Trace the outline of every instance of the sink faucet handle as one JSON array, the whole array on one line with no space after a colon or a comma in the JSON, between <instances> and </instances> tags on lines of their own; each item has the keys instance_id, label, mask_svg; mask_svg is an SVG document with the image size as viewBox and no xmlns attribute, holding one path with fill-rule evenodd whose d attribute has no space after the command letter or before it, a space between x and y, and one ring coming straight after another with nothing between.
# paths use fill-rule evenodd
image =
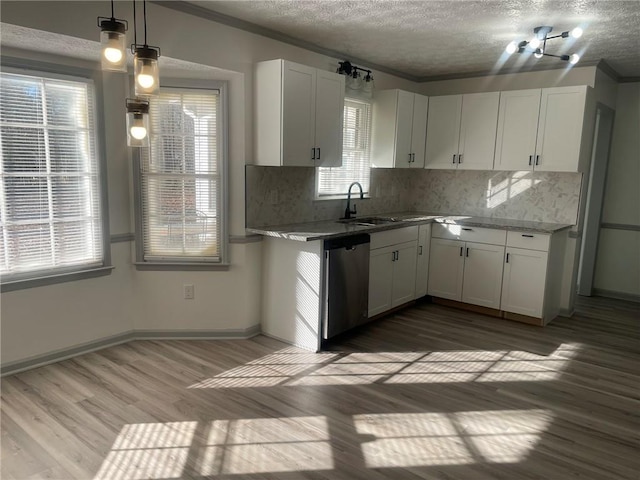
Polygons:
<instances>
[{"instance_id":1,"label":"sink faucet handle","mask_svg":"<svg viewBox=\"0 0 640 480\"><path fill-rule=\"evenodd\" d=\"M356 205L354 202L353 206L353 210L352 208L351 214L356 215L357 213Z\"/></svg>"}]
</instances>

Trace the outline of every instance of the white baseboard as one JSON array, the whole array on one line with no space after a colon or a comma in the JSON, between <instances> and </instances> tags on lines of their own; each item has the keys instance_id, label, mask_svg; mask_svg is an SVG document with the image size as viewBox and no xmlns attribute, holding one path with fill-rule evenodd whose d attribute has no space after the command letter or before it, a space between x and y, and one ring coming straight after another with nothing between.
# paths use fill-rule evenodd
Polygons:
<instances>
[{"instance_id":1,"label":"white baseboard","mask_svg":"<svg viewBox=\"0 0 640 480\"><path fill-rule=\"evenodd\" d=\"M4 364L0 368L0 376L5 376L68 359L80 355L136 340L161 339L165 340L176 339L195 339L199 340L212 339L248 339L261 333L260 325L255 325L244 329L208 330L189 331L181 330L134 330L122 333L51 352Z\"/></svg>"}]
</instances>

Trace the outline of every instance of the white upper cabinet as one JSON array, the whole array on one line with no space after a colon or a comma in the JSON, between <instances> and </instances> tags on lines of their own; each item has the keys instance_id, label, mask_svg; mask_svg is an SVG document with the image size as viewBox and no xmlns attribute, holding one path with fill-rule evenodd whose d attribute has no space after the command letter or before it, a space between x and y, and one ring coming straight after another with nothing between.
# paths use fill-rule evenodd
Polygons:
<instances>
[{"instance_id":1,"label":"white upper cabinet","mask_svg":"<svg viewBox=\"0 0 640 480\"><path fill-rule=\"evenodd\" d=\"M576 172L581 171L585 162L585 150L582 144L586 101L588 86L577 86L501 92L494 169L499 170L526 170Z\"/></svg>"},{"instance_id":2,"label":"white upper cabinet","mask_svg":"<svg viewBox=\"0 0 640 480\"><path fill-rule=\"evenodd\" d=\"M344 76L283 60L271 60L257 64L255 83L256 137L255 164L266 166L340 166L342 162L342 134L344 99Z\"/></svg>"},{"instance_id":3,"label":"white upper cabinet","mask_svg":"<svg viewBox=\"0 0 640 480\"><path fill-rule=\"evenodd\" d=\"M423 168L425 155L425 139L428 103L428 97L400 90L395 89L376 92L373 105L372 166L382 168Z\"/></svg>"},{"instance_id":4,"label":"white upper cabinet","mask_svg":"<svg viewBox=\"0 0 640 480\"><path fill-rule=\"evenodd\" d=\"M425 169L450 169L454 168L474 170L489 170L493 168L500 92L482 93L433 97L430 100L427 129Z\"/></svg>"}]
</instances>

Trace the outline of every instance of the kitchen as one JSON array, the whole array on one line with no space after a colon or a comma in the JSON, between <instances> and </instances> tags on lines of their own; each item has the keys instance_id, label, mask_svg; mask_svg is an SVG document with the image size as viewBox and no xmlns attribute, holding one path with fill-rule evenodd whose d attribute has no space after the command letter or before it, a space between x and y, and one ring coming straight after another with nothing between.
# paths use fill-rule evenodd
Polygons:
<instances>
[{"instance_id":1,"label":"kitchen","mask_svg":"<svg viewBox=\"0 0 640 480\"><path fill-rule=\"evenodd\" d=\"M230 267L225 271L145 271L136 269L133 251L135 222L131 150L127 148L122 107L130 85L126 77L106 73L103 82L109 209L113 273L106 277L2 293L2 367L33 366L45 360L137 338L246 338L258 332L262 320L263 256L265 243L246 231L245 227L335 220L344 215L345 200L315 200L315 168L255 166L253 75L256 62L282 58L331 73L342 59L249 32L209 19L201 10L181 11L149 2L150 37L162 47L167 77L212 77L229 82L228 230ZM586 198L582 172L532 172L525 177L527 188L504 200L504 186L521 185L522 179L502 171L375 169L371 169L370 198L356 201L358 216L413 211L436 214L519 219L579 226L568 231L564 271L573 274L578 262L581 218ZM618 83L604 67L578 65L570 70L557 69L522 73L440 80L419 83L375 70L375 91L398 89L433 96L587 85L594 90L597 100L619 112L620 121L616 120L608 181L603 221L611 227L637 224L637 146L636 142L638 81ZM63 65L93 67L96 32L91 20L109 10L106 2L39 3L27 2L3 2L2 56ZM630 229L603 228L597 289L629 299L638 299L638 232ZM184 284L195 284L195 300L185 301L181 291ZM566 308L573 304L569 288L561 294ZM129 7L117 4L122 16L131 19ZM572 285L572 278L565 278L562 285ZM73 51L81 52L80 58L73 58ZM189 36L175 33L189 31Z\"/></svg>"}]
</instances>

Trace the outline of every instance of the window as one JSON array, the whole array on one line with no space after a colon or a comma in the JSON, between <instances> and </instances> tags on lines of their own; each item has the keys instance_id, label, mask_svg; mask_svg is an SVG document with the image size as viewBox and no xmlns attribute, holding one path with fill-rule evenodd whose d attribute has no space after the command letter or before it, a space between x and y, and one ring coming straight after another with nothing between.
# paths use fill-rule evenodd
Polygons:
<instances>
[{"instance_id":1,"label":"window","mask_svg":"<svg viewBox=\"0 0 640 480\"><path fill-rule=\"evenodd\" d=\"M0 140L1 144L0 175L0 272L4 283L88 270L105 266L104 226L100 191L100 176L96 142L94 85L91 80L87 79L17 73L5 73L0 73Z\"/></svg>"},{"instance_id":2,"label":"window","mask_svg":"<svg viewBox=\"0 0 640 480\"><path fill-rule=\"evenodd\" d=\"M371 107L368 102L352 99L345 99L343 130L343 151L341 167L318 167L316 176L317 188L317 194L318 198L339 196L346 197L348 188L351 183L357 181L362 185L364 193L368 193L370 181Z\"/></svg>"},{"instance_id":3,"label":"window","mask_svg":"<svg viewBox=\"0 0 640 480\"><path fill-rule=\"evenodd\" d=\"M224 200L224 174L223 123L221 90L207 90L163 88L157 97L152 97L150 105L150 147L140 149L140 190L142 242L139 252L143 262L154 263L222 263L225 257L223 204Z\"/></svg>"}]
</instances>

